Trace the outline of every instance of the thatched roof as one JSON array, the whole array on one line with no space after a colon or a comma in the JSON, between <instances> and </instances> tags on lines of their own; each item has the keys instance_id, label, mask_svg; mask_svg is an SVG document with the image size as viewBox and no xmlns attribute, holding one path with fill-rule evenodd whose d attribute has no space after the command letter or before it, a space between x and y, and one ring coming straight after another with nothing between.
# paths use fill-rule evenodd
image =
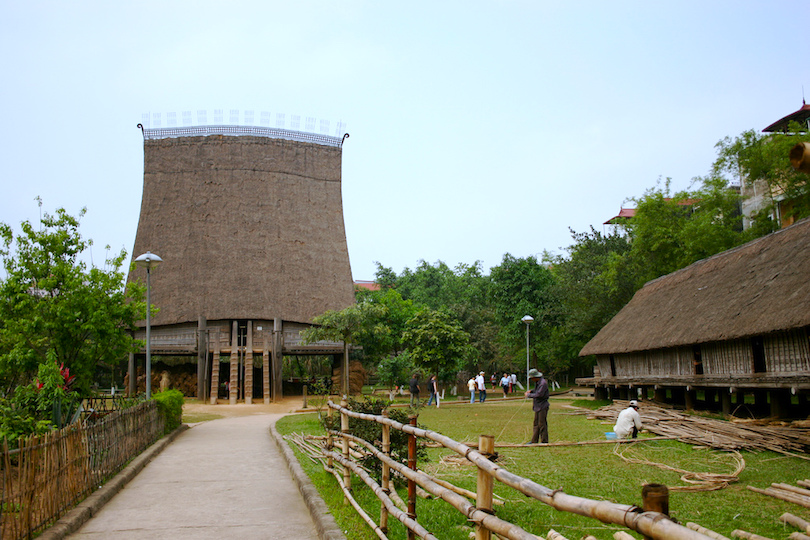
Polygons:
<instances>
[{"instance_id":1,"label":"thatched roof","mask_svg":"<svg viewBox=\"0 0 810 540\"><path fill-rule=\"evenodd\" d=\"M341 147L264 137L217 135L144 140L144 185L141 212L132 258L150 250L164 260L151 274L152 303L161 310L154 318L154 325L196 322L201 315L209 320L256 319L307 322L328 309L339 310L354 302L353 285L346 240L341 199ZM137 268L128 278L145 280L145 271Z\"/></svg>"},{"instance_id":2,"label":"thatched roof","mask_svg":"<svg viewBox=\"0 0 810 540\"><path fill-rule=\"evenodd\" d=\"M615 317L581 350L580 355L624 353L735 339L810 326L810 219L805 219L789 227L741 246L697 262L685 268L647 283Z\"/></svg>"}]
</instances>

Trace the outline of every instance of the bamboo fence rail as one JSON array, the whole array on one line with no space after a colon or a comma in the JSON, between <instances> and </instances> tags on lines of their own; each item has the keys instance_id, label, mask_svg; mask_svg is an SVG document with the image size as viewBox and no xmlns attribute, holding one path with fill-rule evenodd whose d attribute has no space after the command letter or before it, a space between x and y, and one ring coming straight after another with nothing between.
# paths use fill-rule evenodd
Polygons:
<instances>
[{"instance_id":1,"label":"bamboo fence rail","mask_svg":"<svg viewBox=\"0 0 810 540\"><path fill-rule=\"evenodd\" d=\"M437 484L432 478L413 467L407 467L394 461L370 444L349 434L348 417L378 423L407 433L414 441L416 437L431 440L455 452L474 464L479 470L479 504L482 499L481 488L481 476L488 476L528 496L536 499L558 510L593 518L602 522L624 526L654 540L697 539L705 540L710 537L673 522L664 514L650 511L644 512L635 506L588 499L567 494L559 490L553 490L510 472L503 467L491 461L482 453L441 434L395 421L383 416L354 412L329 400L327 406L341 414L341 433L330 433L328 440L338 437L344 440L344 448L348 449L350 440L363 445L387 466L395 470L413 482L454 506L476 524L476 538L490 538L489 531L505 538L514 539L536 538L516 525L497 519L488 509L479 509L453 490ZM346 467L350 467L347 452L339 453L330 451L326 452L331 460L340 462Z\"/></svg>"},{"instance_id":2,"label":"bamboo fence rail","mask_svg":"<svg viewBox=\"0 0 810 540\"><path fill-rule=\"evenodd\" d=\"M49 526L124 467L126 463L163 435L165 421L155 402L151 401L108 414L92 425L74 424L60 430L47 433L43 436L20 439L16 449L10 449L7 440L3 442L0 464L2 468L2 495L0 499L0 536L3 540L31 538Z\"/></svg>"}]
</instances>

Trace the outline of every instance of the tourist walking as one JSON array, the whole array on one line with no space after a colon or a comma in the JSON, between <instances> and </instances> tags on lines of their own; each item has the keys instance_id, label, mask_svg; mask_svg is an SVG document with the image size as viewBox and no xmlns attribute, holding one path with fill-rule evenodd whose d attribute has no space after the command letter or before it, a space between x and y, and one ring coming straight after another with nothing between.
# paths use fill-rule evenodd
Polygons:
<instances>
[{"instance_id":1,"label":"tourist walking","mask_svg":"<svg viewBox=\"0 0 810 540\"><path fill-rule=\"evenodd\" d=\"M470 399L470 403L473 404L474 402L476 386L476 382L474 377L471 377L468 382L468 388L470 392L471 397Z\"/></svg>"},{"instance_id":2,"label":"tourist walking","mask_svg":"<svg viewBox=\"0 0 810 540\"><path fill-rule=\"evenodd\" d=\"M506 373L504 373L500 381L500 385L502 389L503 393L503 397L506 398L511 386L511 377Z\"/></svg>"},{"instance_id":3,"label":"tourist walking","mask_svg":"<svg viewBox=\"0 0 810 540\"><path fill-rule=\"evenodd\" d=\"M410 399L410 405L414 407L414 403L419 406L419 395L420 391L419 382L419 374L414 374L409 383Z\"/></svg>"},{"instance_id":4,"label":"tourist walking","mask_svg":"<svg viewBox=\"0 0 810 540\"><path fill-rule=\"evenodd\" d=\"M430 379L428 383L428 388L430 396L428 401L427 406L430 406L435 399L437 409L439 406L438 389L437 382L437 378L434 374Z\"/></svg>"},{"instance_id":5,"label":"tourist walking","mask_svg":"<svg viewBox=\"0 0 810 540\"><path fill-rule=\"evenodd\" d=\"M476 382L477 388L479 392L479 402L481 403L485 402L487 393L486 388L484 376L484 371L481 371L476 378Z\"/></svg>"}]
</instances>

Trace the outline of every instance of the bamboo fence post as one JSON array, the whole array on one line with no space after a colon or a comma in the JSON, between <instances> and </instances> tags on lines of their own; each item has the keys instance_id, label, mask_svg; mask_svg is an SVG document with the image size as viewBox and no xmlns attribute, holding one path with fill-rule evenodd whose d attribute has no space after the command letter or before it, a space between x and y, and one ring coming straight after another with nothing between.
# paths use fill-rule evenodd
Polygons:
<instances>
[{"instance_id":1,"label":"bamboo fence post","mask_svg":"<svg viewBox=\"0 0 810 540\"><path fill-rule=\"evenodd\" d=\"M687 522L686 527L690 529L701 533L716 540L730 540L730 539L714 531L705 528L695 523L691 522Z\"/></svg>"},{"instance_id":2,"label":"bamboo fence post","mask_svg":"<svg viewBox=\"0 0 810 540\"><path fill-rule=\"evenodd\" d=\"M480 510L492 514L493 486L493 479L491 475L477 467L477 484L476 507ZM494 437L490 435L479 435L479 452L488 457L494 453ZM476 540L491 540L491 534L489 530L484 527L482 523L476 523Z\"/></svg>"},{"instance_id":3,"label":"bamboo fence post","mask_svg":"<svg viewBox=\"0 0 810 540\"><path fill-rule=\"evenodd\" d=\"M409 478L407 484L408 490L407 513L408 517L415 521L416 519L416 482ZM408 438L408 467L415 471L417 470L416 449L416 437L414 433L409 433ZM417 416L412 414L409 418L409 424L415 428L417 424ZM416 536L410 528L408 531L408 540L413 540Z\"/></svg>"},{"instance_id":4,"label":"bamboo fence post","mask_svg":"<svg viewBox=\"0 0 810 540\"><path fill-rule=\"evenodd\" d=\"M800 529L809 534L810 534L810 522L809 522L790 513L786 512L780 516L780 519L783 523L788 524Z\"/></svg>"},{"instance_id":5,"label":"bamboo fence post","mask_svg":"<svg viewBox=\"0 0 810 540\"><path fill-rule=\"evenodd\" d=\"M349 433L349 417L347 413L341 410L341 432L344 434L343 441L343 454L347 461L350 457L349 438L344 436ZM351 472L349 468L344 465L343 468L343 473L344 483L347 490L351 491ZM347 405L347 400L343 398L340 404L342 409L345 409ZM344 504L349 504L350 502L348 498L344 496Z\"/></svg>"},{"instance_id":6,"label":"bamboo fence post","mask_svg":"<svg viewBox=\"0 0 810 540\"><path fill-rule=\"evenodd\" d=\"M384 460L382 463L382 474L381 472L382 489L385 494L390 494L390 467ZM387 424L382 424L382 451L385 455L390 457L390 426ZM381 500L380 521L380 529L387 534L388 530L388 512L385 505ZM387 410L382 410L383 418L388 416Z\"/></svg>"}]
</instances>

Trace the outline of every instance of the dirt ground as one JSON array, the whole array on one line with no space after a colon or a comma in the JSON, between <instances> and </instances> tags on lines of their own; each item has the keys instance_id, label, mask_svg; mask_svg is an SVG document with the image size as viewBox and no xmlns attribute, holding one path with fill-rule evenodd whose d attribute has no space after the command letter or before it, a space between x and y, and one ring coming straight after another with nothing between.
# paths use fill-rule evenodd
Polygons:
<instances>
[{"instance_id":1,"label":"dirt ground","mask_svg":"<svg viewBox=\"0 0 810 540\"><path fill-rule=\"evenodd\" d=\"M234 417L264 414L285 414L294 412L303 411L302 407L303 403L301 396L284 397L280 402L267 404L264 404L262 400L254 400L253 404L247 405L243 403L239 403L235 405L228 404L227 400L220 400L218 404L213 405L195 400L189 400L183 405L183 414L211 414L223 417ZM311 406L310 409L315 410Z\"/></svg>"}]
</instances>

